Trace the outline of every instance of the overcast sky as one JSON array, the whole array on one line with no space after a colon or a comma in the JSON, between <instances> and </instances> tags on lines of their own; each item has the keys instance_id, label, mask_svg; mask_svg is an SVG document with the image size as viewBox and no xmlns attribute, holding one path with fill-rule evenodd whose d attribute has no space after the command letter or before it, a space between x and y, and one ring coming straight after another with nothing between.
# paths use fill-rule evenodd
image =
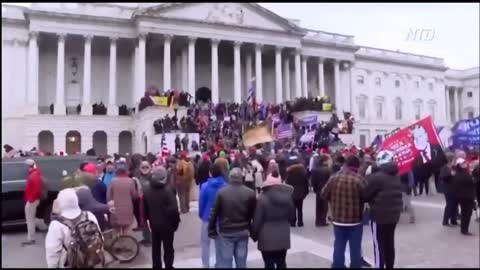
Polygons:
<instances>
[{"instance_id":1,"label":"overcast sky","mask_svg":"<svg viewBox=\"0 0 480 270\"><path fill-rule=\"evenodd\" d=\"M437 57L444 58L446 65L450 68L462 69L479 66L479 54L480 48L479 39L480 3L474 3L334 3L259 3L263 6L283 17L293 19L299 19L303 27L354 36L356 45L361 45L401 51ZM409 33L417 32L417 37L409 37ZM423 37L420 36L421 29L425 29Z\"/></svg>"}]
</instances>

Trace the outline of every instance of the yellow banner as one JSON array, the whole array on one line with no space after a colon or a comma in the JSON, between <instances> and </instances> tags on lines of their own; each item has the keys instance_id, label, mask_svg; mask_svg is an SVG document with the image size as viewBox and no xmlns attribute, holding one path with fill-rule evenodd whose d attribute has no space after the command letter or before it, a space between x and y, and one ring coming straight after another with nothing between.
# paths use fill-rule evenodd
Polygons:
<instances>
[{"instance_id":1,"label":"yellow banner","mask_svg":"<svg viewBox=\"0 0 480 270\"><path fill-rule=\"evenodd\" d=\"M325 111L330 111L332 108L332 104L328 103L323 103L322 106L322 110Z\"/></svg>"},{"instance_id":2,"label":"yellow banner","mask_svg":"<svg viewBox=\"0 0 480 270\"><path fill-rule=\"evenodd\" d=\"M151 98L154 104L158 106L168 106L168 97L158 96L151 96Z\"/></svg>"}]
</instances>

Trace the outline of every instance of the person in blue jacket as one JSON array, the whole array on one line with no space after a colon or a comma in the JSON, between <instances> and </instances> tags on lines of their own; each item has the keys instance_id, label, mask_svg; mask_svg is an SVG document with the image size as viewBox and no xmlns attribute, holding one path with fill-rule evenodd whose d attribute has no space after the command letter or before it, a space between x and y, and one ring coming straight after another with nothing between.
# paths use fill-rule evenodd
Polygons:
<instances>
[{"instance_id":1,"label":"person in blue jacket","mask_svg":"<svg viewBox=\"0 0 480 270\"><path fill-rule=\"evenodd\" d=\"M208 223L209 219L210 211L215 200L216 195L219 190L226 185L225 180L223 176L221 167L217 164L213 164L210 169L210 173L211 177L207 181L200 185L199 200L199 216L202 221L201 236L201 251L202 263L204 268L209 268L210 264L210 239L208 235Z\"/></svg>"}]
</instances>

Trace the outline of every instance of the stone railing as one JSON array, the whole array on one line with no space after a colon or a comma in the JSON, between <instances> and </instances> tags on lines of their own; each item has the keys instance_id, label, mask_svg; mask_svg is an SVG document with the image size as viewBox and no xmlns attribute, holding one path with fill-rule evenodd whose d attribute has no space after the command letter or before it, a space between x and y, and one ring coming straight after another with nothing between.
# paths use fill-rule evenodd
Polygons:
<instances>
[{"instance_id":1,"label":"stone railing","mask_svg":"<svg viewBox=\"0 0 480 270\"><path fill-rule=\"evenodd\" d=\"M337 43L342 44L354 45L354 37L352 36L333 33L332 33L321 31L306 29L307 33L306 32L305 38L309 40L321 41Z\"/></svg>"},{"instance_id":2,"label":"stone railing","mask_svg":"<svg viewBox=\"0 0 480 270\"><path fill-rule=\"evenodd\" d=\"M444 66L444 61L442 58L438 58L420 55L402 52L398 51L394 51L383 49L368 47L362 47L358 50L357 54L362 54L362 55L378 57L386 58L404 61L414 62L433 65Z\"/></svg>"}]
</instances>

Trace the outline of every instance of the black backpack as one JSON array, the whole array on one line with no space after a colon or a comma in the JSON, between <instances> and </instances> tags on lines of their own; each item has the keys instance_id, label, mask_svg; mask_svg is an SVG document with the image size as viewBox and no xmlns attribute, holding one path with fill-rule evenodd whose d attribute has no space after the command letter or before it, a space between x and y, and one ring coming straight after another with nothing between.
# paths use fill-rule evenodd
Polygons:
<instances>
[{"instance_id":1,"label":"black backpack","mask_svg":"<svg viewBox=\"0 0 480 270\"><path fill-rule=\"evenodd\" d=\"M71 233L71 239L65 248L67 252L67 256L66 265L70 268L92 268L100 263L104 264L105 260L103 251L104 243L102 234L97 224L91 220L89 220L87 212L82 212L79 216L73 219L68 219L58 215L55 219L69 228Z\"/></svg>"}]
</instances>

